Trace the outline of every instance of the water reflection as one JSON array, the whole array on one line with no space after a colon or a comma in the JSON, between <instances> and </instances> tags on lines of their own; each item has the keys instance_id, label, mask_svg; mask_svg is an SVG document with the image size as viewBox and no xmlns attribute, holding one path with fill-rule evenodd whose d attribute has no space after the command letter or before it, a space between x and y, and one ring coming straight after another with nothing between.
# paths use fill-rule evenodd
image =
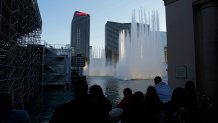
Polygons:
<instances>
[{"instance_id":1,"label":"water reflection","mask_svg":"<svg viewBox=\"0 0 218 123\"><path fill-rule=\"evenodd\" d=\"M103 90L106 97L110 99L112 103L113 107L115 107L118 102L123 98L123 89L127 87L132 89L133 93L136 91L143 91L141 92L146 93L147 87L150 85L154 85L153 80L130 80L124 81L126 80L121 80L111 77L98 77L94 76L96 77L87 77L87 81L89 85L90 86L94 84L97 84L101 86Z\"/></svg>"},{"instance_id":2,"label":"water reflection","mask_svg":"<svg viewBox=\"0 0 218 123\"><path fill-rule=\"evenodd\" d=\"M47 122L50 118L53 112L57 106L64 102L67 102L74 98L74 95L73 90L62 87L54 87L50 88L43 88L41 93L40 96L35 98L33 102L34 102L33 107L31 107L30 113L32 117L33 122ZM153 80L130 80L126 81L117 79L112 77L99 77L93 76L91 77L87 77L87 81L90 88L91 85L97 84L101 86L106 97L112 102L112 106L115 107L119 101L123 98L123 89L127 87L132 89L133 93L136 91L141 91L146 94L147 87L150 85L154 85Z\"/></svg>"}]
</instances>

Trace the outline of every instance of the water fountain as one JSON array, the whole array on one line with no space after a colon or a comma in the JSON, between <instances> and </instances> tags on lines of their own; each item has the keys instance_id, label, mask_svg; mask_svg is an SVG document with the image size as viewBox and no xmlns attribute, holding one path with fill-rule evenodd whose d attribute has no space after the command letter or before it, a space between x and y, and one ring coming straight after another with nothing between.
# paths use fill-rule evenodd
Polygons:
<instances>
[{"instance_id":1,"label":"water fountain","mask_svg":"<svg viewBox=\"0 0 218 123\"><path fill-rule=\"evenodd\" d=\"M131 29L130 31L126 30L121 31L119 37L119 59L116 65L106 66L106 62L104 54L104 50L100 49L93 49L94 54L91 55L90 59L90 63L88 68L89 70L88 75L94 75L101 76L99 75L108 76L114 76L117 78L126 80L133 79L153 79L156 75L162 76L166 76L166 66L163 61L162 53L164 49L160 41L159 22L158 13L154 11L149 15L143 14L141 11L139 14L139 22L136 21L135 12L133 12L132 16Z\"/></svg>"},{"instance_id":2,"label":"water fountain","mask_svg":"<svg viewBox=\"0 0 218 123\"><path fill-rule=\"evenodd\" d=\"M108 66L107 64L106 66L106 61L105 52L104 48L98 47L94 47L91 49L90 56L90 62L88 66L87 63L84 70L84 74L91 76L114 76L114 70L115 70L113 65Z\"/></svg>"}]
</instances>

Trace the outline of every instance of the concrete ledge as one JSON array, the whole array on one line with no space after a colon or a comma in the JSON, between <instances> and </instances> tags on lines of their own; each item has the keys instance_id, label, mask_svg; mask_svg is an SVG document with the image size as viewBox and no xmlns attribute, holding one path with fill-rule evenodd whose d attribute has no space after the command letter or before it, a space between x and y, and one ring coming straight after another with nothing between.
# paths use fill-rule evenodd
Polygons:
<instances>
[{"instance_id":1,"label":"concrete ledge","mask_svg":"<svg viewBox=\"0 0 218 123\"><path fill-rule=\"evenodd\" d=\"M164 4L165 6L175 2L179 0L163 0L164 2Z\"/></svg>"}]
</instances>

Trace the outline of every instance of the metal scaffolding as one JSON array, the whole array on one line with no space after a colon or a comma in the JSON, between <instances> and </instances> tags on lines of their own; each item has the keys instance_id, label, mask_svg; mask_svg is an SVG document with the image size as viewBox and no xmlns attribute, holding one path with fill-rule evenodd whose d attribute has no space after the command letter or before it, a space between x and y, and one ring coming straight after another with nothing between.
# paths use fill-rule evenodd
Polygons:
<instances>
[{"instance_id":1,"label":"metal scaffolding","mask_svg":"<svg viewBox=\"0 0 218 123\"><path fill-rule=\"evenodd\" d=\"M42 67L43 46L39 44L41 39L40 39L42 24L41 18L37 2L37 0L0 0L0 92L4 91L5 92L9 92L14 94L15 98L19 98L22 101L27 101L34 93L38 87L38 83L41 81L42 75L41 69Z\"/></svg>"}]
</instances>

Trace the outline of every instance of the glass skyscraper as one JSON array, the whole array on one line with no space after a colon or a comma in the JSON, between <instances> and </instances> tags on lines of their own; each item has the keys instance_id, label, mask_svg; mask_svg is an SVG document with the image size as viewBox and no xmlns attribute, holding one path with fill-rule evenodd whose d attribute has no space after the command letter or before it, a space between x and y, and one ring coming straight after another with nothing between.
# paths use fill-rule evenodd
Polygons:
<instances>
[{"instance_id":1,"label":"glass skyscraper","mask_svg":"<svg viewBox=\"0 0 218 123\"><path fill-rule=\"evenodd\" d=\"M119 35L120 31L125 30L126 30L130 31L131 25L131 23L122 23L107 21L107 23L105 25L105 51L107 62L112 62L110 61L117 62L119 53L118 49L119 45L118 46L119 40Z\"/></svg>"},{"instance_id":2,"label":"glass skyscraper","mask_svg":"<svg viewBox=\"0 0 218 123\"><path fill-rule=\"evenodd\" d=\"M77 10L74 14L74 15L71 26L71 39L72 55L75 56L80 55L85 57L86 61L89 60L89 54L90 36L90 15L86 13L78 11Z\"/></svg>"}]
</instances>

